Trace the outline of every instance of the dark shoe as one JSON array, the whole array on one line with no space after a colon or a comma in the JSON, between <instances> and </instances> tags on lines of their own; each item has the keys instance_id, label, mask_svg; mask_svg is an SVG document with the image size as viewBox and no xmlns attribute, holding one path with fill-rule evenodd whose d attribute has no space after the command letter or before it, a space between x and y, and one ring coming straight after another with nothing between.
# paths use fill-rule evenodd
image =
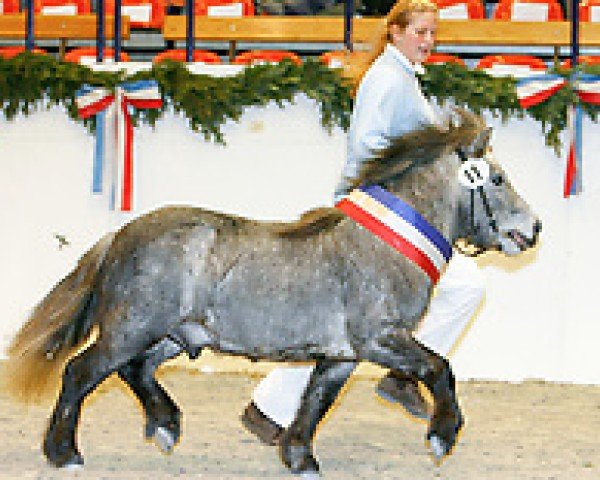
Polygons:
<instances>
[{"instance_id":1,"label":"dark shoe","mask_svg":"<svg viewBox=\"0 0 600 480\"><path fill-rule=\"evenodd\" d=\"M398 403L411 415L419 419L426 420L430 419L430 407L420 392L417 381L409 377L401 376L395 373L390 372L379 382L376 392L382 398L393 403Z\"/></svg>"},{"instance_id":2,"label":"dark shoe","mask_svg":"<svg viewBox=\"0 0 600 480\"><path fill-rule=\"evenodd\" d=\"M241 417L242 422L246 429L255 435L265 444L273 446L278 444L279 437L283 431L283 428L262 413L252 401L246 408Z\"/></svg>"}]
</instances>

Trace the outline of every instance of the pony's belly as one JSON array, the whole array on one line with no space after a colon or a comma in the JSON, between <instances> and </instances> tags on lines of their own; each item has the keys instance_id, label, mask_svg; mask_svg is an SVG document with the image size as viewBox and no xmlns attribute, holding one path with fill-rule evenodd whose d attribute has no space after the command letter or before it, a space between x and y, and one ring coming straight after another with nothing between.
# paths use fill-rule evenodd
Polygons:
<instances>
[{"instance_id":1,"label":"pony's belly","mask_svg":"<svg viewBox=\"0 0 600 480\"><path fill-rule=\"evenodd\" d=\"M319 282L315 279L293 282L280 279L252 278L248 276L232 277L227 285L221 287L206 315L206 325L216 336L221 347L231 351L245 352L258 357L273 358L306 359L311 355L321 354L330 357L354 358L354 351L350 344L346 326L341 284L332 280Z\"/></svg>"}]
</instances>

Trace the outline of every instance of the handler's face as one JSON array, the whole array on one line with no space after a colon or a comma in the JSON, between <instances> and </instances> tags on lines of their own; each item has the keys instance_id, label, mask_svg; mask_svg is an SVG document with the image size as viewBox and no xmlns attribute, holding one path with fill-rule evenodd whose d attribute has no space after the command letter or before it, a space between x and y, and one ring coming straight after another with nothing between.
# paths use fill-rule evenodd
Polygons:
<instances>
[{"instance_id":1,"label":"handler's face","mask_svg":"<svg viewBox=\"0 0 600 480\"><path fill-rule=\"evenodd\" d=\"M416 12L412 14L411 21L403 31L396 25L391 25L390 30L393 44L413 63L421 63L430 55L435 43L435 39L437 27L437 14L434 12Z\"/></svg>"}]
</instances>

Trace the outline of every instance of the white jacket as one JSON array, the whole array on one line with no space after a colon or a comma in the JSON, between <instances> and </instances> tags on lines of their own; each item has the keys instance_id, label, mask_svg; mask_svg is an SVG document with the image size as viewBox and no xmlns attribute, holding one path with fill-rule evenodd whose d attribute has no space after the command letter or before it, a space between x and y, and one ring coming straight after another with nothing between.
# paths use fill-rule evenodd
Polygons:
<instances>
[{"instance_id":1,"label":"white jacket","mask_svg":"<svg viewBox=\"0 0 600 480\"><path fill-rule=\"evenodd\" d=\"M432 106L422 93L417 80L415 67L409 61L395 46L388 44L383 52L368 69L359 86L356 96L347 139L347 159L343 170L341 182L336 189L336 202L344 192L348 185L357 175L362 163L390 145L391 140L422 127L439 122Z\"/></svg>"}]
</instances>

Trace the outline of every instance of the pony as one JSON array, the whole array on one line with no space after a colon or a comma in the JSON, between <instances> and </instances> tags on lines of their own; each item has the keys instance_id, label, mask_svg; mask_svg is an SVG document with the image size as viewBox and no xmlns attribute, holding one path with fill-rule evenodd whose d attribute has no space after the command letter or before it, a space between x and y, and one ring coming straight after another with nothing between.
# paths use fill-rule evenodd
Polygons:
<instances>
[{"instance_id":1,"label":"pony","mask_svg":"<svg viewBox=\"0 0 600 480\"><path fill-rule=\"evenodd\" d=\"M279 450L282 461L293 473L318 477L319 466L311 448L316 429L359 361L367 361L418 379L430 391L434 404L425 441L437 462L451 452L464 421L455 394L455 380L448 362L413 339L411 333L426 310L433 288L432 280L418 267L336 208L318 208L289 223L259 221L187 206L161 208L136 219L114 233L107 234L82 257L76 267L36 307L11 344L7 369L10 392L28 402L60 390L43 442L43 454L56 468L83 464L77 444L77 427L84 398L114 372L131 388L146 413L145 435L169 452L180 438L180 409L154 377L155 370L164 362L185 352L193 360L205 349L262 361L316 361L295 422L281 435ZM390 148L364 164L354 185L381 185L412 206L450 242L473 246L475 254L494 249L513 256L536 245L542 224L512 187L502 169L489 153L490 132L478 116L458 109L454 123L443 127L429 127L396 140ZM461 166L471 159L478 159L489 167L489 176L474 189L460 180Z\"/></svg>"}]
</instances>

